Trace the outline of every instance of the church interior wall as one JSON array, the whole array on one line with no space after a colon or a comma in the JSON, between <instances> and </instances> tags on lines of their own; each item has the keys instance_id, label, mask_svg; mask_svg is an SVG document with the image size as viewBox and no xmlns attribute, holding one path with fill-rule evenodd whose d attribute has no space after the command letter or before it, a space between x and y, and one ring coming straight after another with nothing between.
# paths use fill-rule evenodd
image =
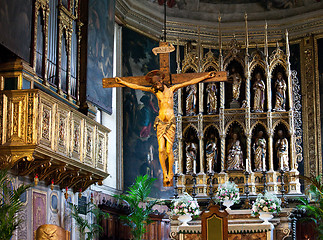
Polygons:
<instances>
[{"instance_id":1,"label":"church interior wall","mask_svg":"<svg viewBox=\"0 0 323 240\"><path fill-rule=\"evenodd\" d=\"M157 45L161 26L160 16L152 20L151 13L143 18L151 20L140 26L138 19L142 15L134 14L127 19L122 19L134 9L127 12L121 10L126 1L116 0L116 14L130 27L116 25L113 33L115 11L110 7L115 5L115 1L111 0L105 2L106 11L96 19L94 11L100 10L99 0L80 1L80 19L73 10L60 11L66 18L59 30L48 24L51 16L43 0L36 0L40 5L37 9L37 14L33 13L31 1L18 2L0 0L0 32L6 32L0 36L0 66L1 90L18 88L23 89L37 89L43 94L48 94L45 99L54 106L68 113L71 120L74 111L81 122L90 123L87 126L104 131L108 139L106 154L106 172L110 175L103 180L103 186L93 185L80 193L83 198L79 198L79 189L66 189L56 185L51 189L50 181L41 181L24 195L25 206L22 212L22 217L27 220L19 228L14 239L33 239L33 232L39 225L48 223L62 226L71 231L73 240L79 239L75 226L75 222L68 216L67 201L77 204L93 200L98 205L103 199L112 201L112 195L121 192L129 186L137 175L146 173L157 180L152 192L152 198L173 198L174 189L162 187L162 175L158 155L158 146L153 125L158 111L156 98L152 95L126 88L120 89L102 89L102 77L143 75L159 66L157 57L153 56L151 49ZM286 51L282 38L286 25L291 31L290 58L291 68L295 73L301 93L300 105L296 106L301 117L295 123L295 132L300 131L296 142L303 151L296 158L299 173L309 176L322 173L322 126L323 53L322 16L317 17L319 10L297 17L290 17L286 23L281 20L270 19L269 42L269 56L276 48L276 41L279 41L282 50ZM197 21L179 24L174 16L170 20L170 41L175 44L179 35L180 60L184 59L187 50L185 46L187 42L192 42L193 47L197 47ZM225 129L210 120L204 131L206 139L214 133L220 145L222 137L226 143L230 140L222 132L229 133L234 127L240 134L243 151L247 154L246 123L242 120L227 121ZM203 56L210 50L215 56L219 56L217 28L203 21L201 28ZM199 154L205 149L205 145L200 145L199 133L200 129L196 121L190 122L184 120L183 127L184 145L176 153L178 157L185 156L186 140L193 136L198 149L197 159L205 157ZM270 130L263 121L254 122L251 128L251 135L263 130L267 141L271 130L276 138L279 129L283 130L288 141L291 145L292 137L289 130L290 124L286 117L285 121L276 121ZM45 56L51 61L51 51L46 52L43 43L47 43L55 44L60 49L57 58L57 70L53 76L58 73L57 82L52 82L44 77L50 70L51 63L46 62ZM251 24L250 37L250 52L263 48L263 23L253 20ZM204 103L197 106L194 117L200 112L206 115L205 85L197 85L197 97ZM224 49L232 37L232 29L243 24L224 23L223 42ZM29 184L35 182L36 175L18 177L13 173L12 184L16 186L23 183ZM44 32L45 26L51 26L60 36L58 40L49 40ZM175 73L178 68L175 52L171 56L171 72ZM244 29L235 30L238 42L244 43ZM301 27L289 22L296 20L300 21L310 17L310 22ZM212 62L203 69L212 70L219 70L219 64ZM74 76L79 88L72 90L68 80ZM256 63L254 71L262 71L265 78L266 70L261 63ZM83 43L77 42L76 55L73 55L73 35L79 42L82 35ZM183 71L198 71L198 65L186 65ZM206 162L204 158L197 167L197 171L206 170ZM49 142L47 150L59 149L58 143ZM185 102L177 103L178 96L174 96L177 102L175 108L185 109ZM19 65L8 65L13 56L19 60ZM274 170L279 170L275 151L273 155ZM16 77L10 72L17 72L19 81L12 83L10 79ZM274 103L270 104L265 100L265 109L274 108ZM186 171L187 165L186 158L182 164L182 172ZM226 108L230 108L228 91L226 95ZM74 27L76 22L81 29L87 30L82 33ZM95 21L103 23L98 29L93 25ZM223 166L219 160L216 167L219 171ZM227 157L219 151L218 159ZM79 59L77 68L72 59ZM73 73L72 66L78 69L79 73ZM67 1L48 1L62 3L63 7ZM231 69L230 61L227 61L227 70ZM277 68L273 67L273 76L278 72ZM102 19L107 15L110 17L108 22ZM95 123L91 122L96 116L100 116ZM87 3L97 8L88 9ZM32 23L37 15L38 24ZM48 49L57 49L52 45L48 45ZM215 184L223 180L214 178ZM186 93L181 92L181 97L186 98ZM73 19L74 25L66 19ZM248 94L244 90L243 99ZM287 108L293 102L287 102ZM41 53L44 58L37 58ZM242 68L240 74L245 75ZM86 114L80 115L79 110ZM6 129L3 124L0 129ZM178 140L174 145L178 147ZM252 165L255 159L251 158Z\"/></svg>"}]
</instances>

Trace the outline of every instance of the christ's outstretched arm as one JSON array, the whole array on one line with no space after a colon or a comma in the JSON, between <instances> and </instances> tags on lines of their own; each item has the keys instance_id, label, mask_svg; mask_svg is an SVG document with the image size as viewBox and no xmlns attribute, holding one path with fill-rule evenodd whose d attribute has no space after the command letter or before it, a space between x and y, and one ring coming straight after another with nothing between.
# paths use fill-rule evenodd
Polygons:
<instances>
[{"instance_id":1,"label":"christ's outstretched arm","mask_svg":"<svg viewBox=\"0 0 323 240\"><path fill-rule=\"evenodd\" d=\"M213 72L209 72L204 75L204 76L197 78L191 80L180 84L177 84L171 87L171 88L173 91L177 91L180 88L195 84L196 84L207 79L212 78L216 76L216 72L212 71Z\"/></svg>"},{"instance_id":2,"label":"christ's outstretched arm","mask_svg":"<svg viewBox=\"0 0 323 240\"><path fill-rule=\"evenodd\" d=\"M117 83L121 84L130 88L140 90L154 93L154 90L153 89L149 87L145 87L140 85L135 84L124 81L121 78L117 77L115 78L116 82Z\"/></svg>"}]
</instances>

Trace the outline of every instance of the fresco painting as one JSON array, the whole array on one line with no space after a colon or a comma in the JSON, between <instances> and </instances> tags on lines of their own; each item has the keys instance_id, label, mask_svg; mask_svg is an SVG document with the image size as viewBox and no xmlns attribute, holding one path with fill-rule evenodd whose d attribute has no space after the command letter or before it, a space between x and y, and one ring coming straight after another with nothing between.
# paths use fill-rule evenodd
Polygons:
<instances>
[{"instance_id":1,"label":"fresco painting","mask_svg":"<svg viewBox=\"0 0 323 240\"><path fill-rule=\"evenodd\" d=\"M124 178L125 188L129 187L133 182L136 176L146 174L157 179L154 185L151 193L151 197L160 198L170 198L173 194L173 188L163 188L163 177L158 155L158 145L156 133L153 127L155 118L158 114L158 103L156 97L150 93L123 87L123 110L124 114L123 127L123 136L124 142L123 146L124 160ZM157 47L159 43L124 27L123 32L123 38L128 40L123 42L123 76L145 76L150 70L159 69L159 61L157 56L153 55L152 48Z\"/></svg>"},{"instance_id":2,"label":"fresco painting","mask_svg":"<svg viewBox=\"0 0 323 240\"><path fill-rule=\"evenodd\" d=\"M0 34L0 43L26 61L30 63L31 44L32 22L32 7L33 5L31 0L23 0L25 1L17 0L0 0L0 32L6 34Z\"/></svg>"},{"instance_id":3,"label":"fresco painting","mask_svg":"<svg viewBox=\"0 0 323 240\"><path fill-rule=\"evenodd\" d=\"M88 47L87 70L87 100L93 103L103 110L107 111L108 113L112 113L112 89L107 89L102 87L102 78L112 77L113 73L113 61L114 39L114 24L115 4L115 0L89 0L88 30Z\"/></svg>"}]
</instances>

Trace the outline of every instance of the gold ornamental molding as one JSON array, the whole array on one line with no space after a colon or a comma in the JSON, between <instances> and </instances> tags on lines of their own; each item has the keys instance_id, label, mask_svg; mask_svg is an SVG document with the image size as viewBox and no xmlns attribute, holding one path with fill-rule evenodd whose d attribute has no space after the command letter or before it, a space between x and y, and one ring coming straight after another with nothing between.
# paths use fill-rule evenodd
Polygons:
<instances>
[{"instance_id":1,"label":"gold ornamental molding","mask_svg":"<svg viewBox=\"0 0 323 240\"><path fill-rule=\"evenodd\" d=\"M30 176L32 179L37 176L39 180L49 184L53 181L55 185L58 184L63 188L67 187L75 189L74 191L84 190L90 185L96 182L101 182L109 175L107 167L108 147L108 134L110 130L84 115L80 113L73 108L53 97L39 90L31 89L33 90L22 90L0 91L0 168L12 168L18 176Z\"/></svg>"}]
</instances>

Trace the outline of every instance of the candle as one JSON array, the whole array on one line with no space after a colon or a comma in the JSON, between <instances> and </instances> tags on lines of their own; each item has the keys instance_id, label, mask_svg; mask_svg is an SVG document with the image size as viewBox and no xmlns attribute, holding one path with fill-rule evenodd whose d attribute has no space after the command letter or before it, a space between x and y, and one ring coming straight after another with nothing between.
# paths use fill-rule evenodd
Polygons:
<instances>
[{"instance_id":1,"label":"candle","mask_svg":"<svg viewBox=\"0 0 323 240\"><path fill-rule=\"evenodd\" d=\"M246 157L246 170L248 173L249 169L248 159Z\"/></svg>"},{"instance_id":2,"label":"candle","mask_svg":"<svg viewBox=\"0 0 323 240\"><path fill-rule=\"evenodd\" d=\"M178 172L178 161L175 161L175 174L179 173Z\"/></svg>"},{"instance_id":3,"label":"candle","mask_svg":"<svg viewBox=\"0 0 323 240\"><path fill-rule=\"evenodd\" d=\"M211 174L212 170L212 161L209 161L209 171Z\"/></svg>"},{"instance_id":4,"label":"candle","mask_svg":"<svg viewBox=\"0 0 323 240\"><path fill-rule=\"evenodd\" d=\"M196 171L196 160L194 160L193 165L193 172L195 175Z\"/></svg>"},{"instance_id":5,"label":"candle","mask_svg":"<svg viewBox=\"0 0 323 240\"><path fill-rule=\"evenodd\" d=\"M265 159L263 159L263 171L266 171L266 166Z\"/></svg>"}]
</instances>

